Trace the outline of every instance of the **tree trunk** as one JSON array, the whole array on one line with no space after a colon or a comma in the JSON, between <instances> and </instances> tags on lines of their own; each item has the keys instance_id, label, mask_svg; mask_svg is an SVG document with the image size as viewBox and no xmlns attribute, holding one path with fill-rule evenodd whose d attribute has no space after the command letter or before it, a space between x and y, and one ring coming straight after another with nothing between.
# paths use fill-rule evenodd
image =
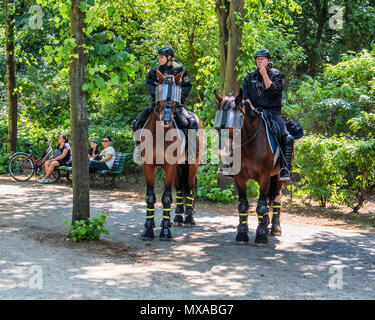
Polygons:
<instances>
[{"instance_id":1,"label":"tree trunk","mask_svg":"<svg viewBox=\"0 0 375 320\"><path fill-rule=\"evenodd\" d=\"M17 95L15 91L16 87L16 78L15 55L14 22L15 24L14 15L14 10L9 5L15 2L12 0L5 0L4 5L4 11L6 19L5 41L6 43L6 76L7 80L8 110L8 129L7 148L7 152L16 151L17 141Z\"/></svg>"},{"instance_id":2,"label":"tree trunk","mask_svg":"<svg viewBox=\"0 0 375 320\"><path fill-rule=\"evenodd\" d=\"M73 178L73 199L72 224L77 220L88 220L90 214L89 191L89 174L87 153L88 133L88 120L86 102L86 94L82 90L82 86L85 80L86 72L87 54L85 54L82 45L86 43L86 34L83 32L85 15L79 8L81 0L71 0L71 35L75 40L77 47L73 49L72 53L78 55L78 57L73 57L70 64L69 75L70 95L71 117L72 156Z\"/></svg>"},{"instance_id":3,"label":"tree trunk","mask_svg":"<svg viewBox=\"0 0 375 320\"><path fill-rule=\"evenodd\" d=\"M240 81L236 80L240 72L240 67L237 61L241 54L242 30L242 20L238 19L237 16L238 15L243 18L244 10L244 0L233 0L230 2L230 6L229 15L227 20L228 38L228 42L227 59L225 77L224 88L223 95L237 95L240 87Z\"/></svg>"},{"instance_id":4,"label":"tree trunk","mask_svg":"<svg viewBox=\"0 0 375 320\"><path fill-rule=\"evenodd\" d=\"M238 92L240 87L240 83L237 79L240 70L237 60L241 53L242 27L243 20L238 18L238 16L243 17L244 11L244 0L233 0L229 1L225 0L217 0L216 7L216 11L219 23L220 41L220 76L222 80L220 90L225 95L236 95Z\"/></svg>"},{"instance_id":5,"label":"tree trunk","mask_svg":"<svg viewBox=\"0 0 375 320\"><path fill-rule=\"evenodd\" d=\"M221 81L220 86L220 92L223 93L224 87L225 76L227 60L228 40L228 32L226 24L228 18L229 12L230 2L227 0L217 0L216 5L216 13L218 18L219 30L219 38L220 60L220 77Z\"/></svg>"}]
</instances>

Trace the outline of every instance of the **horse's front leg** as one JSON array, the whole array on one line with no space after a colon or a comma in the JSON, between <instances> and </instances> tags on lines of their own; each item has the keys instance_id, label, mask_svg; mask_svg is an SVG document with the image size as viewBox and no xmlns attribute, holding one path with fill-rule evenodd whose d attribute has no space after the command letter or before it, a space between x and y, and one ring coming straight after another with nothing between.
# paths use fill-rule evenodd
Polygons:
<instances>
[{"instance_id":1,"label":"horse's front leg","mask_svg":"<svg viewBox=\"0 0 375 320\"><path fill-rule=\"evenodd\" d=\"M143 232L141 236L142 240L149 241L153 240L154 236L153 228L155 227L154 217L155 213L155 209L154 205L156 201L156 197L154 191L155 167L144 164L143 169L147 187L146 196L146 202L147 206L146 211L146 219Z\"/></svg>"},{"instance_id":2,"label":"horse's front leg","mask_svg":"<svg viewBox=\"0 0 375 320\"><path fill-rule=\"evenodd\" d=\"M260 187L260 194L256 210L257 215L258 219L258 226L256 231L255 246L264 246L268 244L268 227L270 220L268 214L267 200L269 191L270 181L269 175L264 174L258 182Z\"/></svg>"},{"instance_id":3,"label":"horse's front leg","mask_svg":"<svg viewBox=\"0 0 375 320\"><path fill-rule=\"evenodd\" d=\"M249 240L248 231L249 233L248 222L248 214L249 204L247 198L247 191L246 193L247 188L246 183L247 185L247 180L239 176L235 176L235 183L238 191L239 197L238 212L239 210L239 224L237 228L236 243L241 245L244 244L248 244Z\"/></svg>"},{"instance_id":4,"label":"horse's front leg","mask_svg":"<svg viewBox=\"0 0 375 320\"><path fill-rule=\"evenodd\" d=\"M282 194L283 185L284 184L279 181L277 176L273 176L272 178L271 176L271 187L270 187L272 191L270 195L270 207L272 206L273 210L271 230L271 234L274 236L281 236L282 232L280 221L281 204Z\"/></svg>"},{"instance_id":5,"label":"horse's front leg","mask_svg":"<svg viewBox=\"0 0 375 320\"><path fill-rule=\"evenodd\" d=\"M165 185L164 192L162 197L163 211L163 217L161 225L161 231L159 237L160 240L164 241L168 241L172 238L172 234L170 229L171 225L170 220L171 209L171 205L173 201L172 194L172 188L177 170L177 165L167 165L162 169L164 169L166 178L165 181Z\"/></svg>"}]
</instances>

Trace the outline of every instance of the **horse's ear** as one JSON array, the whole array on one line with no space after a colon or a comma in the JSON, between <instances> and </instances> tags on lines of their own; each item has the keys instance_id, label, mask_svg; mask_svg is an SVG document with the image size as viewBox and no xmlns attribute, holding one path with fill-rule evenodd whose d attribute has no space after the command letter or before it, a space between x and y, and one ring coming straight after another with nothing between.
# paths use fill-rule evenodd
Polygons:
<instances>
[{"instance_id":1,"label":"horse's ear","mask_svg":"<svg viewBox=\"0 0 375 320\"><path fill-rule=\"evenodd\" d=\"M163 83L165 78L163 74L157 69L156 68L156 72L157 80L161 83Z\"/></svg>"},{"instance_id":2,"label":"horse's ear","mask_svg":"<svg viewBox=\"0 0 375 320\"><path fill-rule=\"evenodd\" d=\"M243 96L243 92L241 87L239 90L239 92L236 97L235 99L235 103L237 106L240 105L241 101L242 103Z\"/></svg>"},{"instance_id":3,"label":"horse's ear","mask_svg":"<svg viewBox=\"0 0 375 320\"><path fill-rule=\"evenodd\" d=\"M222 102L223 98L215 89L214 91L215 97L218 103L220 104Z\"/></svg>"},{"instance_id":4,"label":"horse's ear","mask_svg":"<svg viewBox=\"0 0 375 320\"><path fill-rule=\"evenodd\" d=\"M179 73L174 77L176 82L179 83L180 83L183 75L183 71L182 71Z\"/></svg>"}]
</instances>

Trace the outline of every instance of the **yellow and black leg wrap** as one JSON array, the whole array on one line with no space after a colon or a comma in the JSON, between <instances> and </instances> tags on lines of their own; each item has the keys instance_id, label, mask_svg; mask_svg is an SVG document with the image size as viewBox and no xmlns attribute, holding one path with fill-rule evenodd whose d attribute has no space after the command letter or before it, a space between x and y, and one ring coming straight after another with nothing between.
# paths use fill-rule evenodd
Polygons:
<instances>
[{"instance_id":1,"label":"yellow and black leg wrap","mask_svg":"<svg viewBox=\"0 0 375 320\"><path fill-rule=\"evenodd\" d=\"M193 215L194 211L194 195L190 194L191 195L186 196L186 215Z\"/></svg>"},{"instance_id":2,"label":"yellow and black leg wrap","mask_svg":"<svg viewBox=\"0 0 375 320\"><path fill-rule=\"evenodd\" d=\"M248 231L249 233L248 224L248 213L249 205L247 200L245 199L240 200L240 201L238 205L239 215L239 224L237 228L237 233L235 241L236 241L236 244L246 244L249 242Z\"/></svg>"},{"instance_id":3,"label":"yellow and black leg wrap","mask_svg":"<svg viewBox=\"0 0 375 320\"><path fill-rule=\"evenodd\" d=\"M258 219L258 226L256 232L255 245L266 245L268 242L268 232L269 234L268 228L269 220L267 202L266 200L260 200L259 198L256 210L256 211Z\"/></svg>"},{"instance_id":4,"label":"yellow and black leg wrap","mask_svg":"<svg viewBox=\"0 0 375 320\"><path fill-rule=\"evenodd\" d=\"M281 203L277 202L274 202L273 205L273 214L272 219L271 234L275 236L279 236L283 233L282 232L280 224L280 219Z\"/></svg>"},{"instance_id":5,"label":"yellow and black leg wrap","mask_svg":"<svg viewBox=\"0 0 375 320\"><path fill-rule=\"evenodd\" d=\"M184 200L182 192L177 192L176 197L176 204L175 213L178 214L183 214L184 212Z\"/></svg>"},{"instance_id":6,"label":"yellow and black leg wrap","mask_svg":"<svg viewBox=\"0 0 375 320\"><path fill-rule=\"evenodd\" d=\"M184 226L187 227L191 227L195 226L195 222L193 217L194 211L194 194L188 194L190 195L186 196L186 209L185 213Z\"/></svg>"}]
</instances>

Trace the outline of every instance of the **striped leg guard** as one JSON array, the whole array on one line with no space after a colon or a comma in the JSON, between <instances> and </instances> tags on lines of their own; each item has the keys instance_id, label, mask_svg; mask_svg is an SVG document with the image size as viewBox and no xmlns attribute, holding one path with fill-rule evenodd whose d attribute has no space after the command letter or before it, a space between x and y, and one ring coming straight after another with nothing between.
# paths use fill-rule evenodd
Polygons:
<instances>
[{"instance_id":1,"label":"striped leg guard","mask_svg":"<svg viewBox=\"0 0 375 320\"><path fill-rule=\"evenodd\" d=\"M258 200L258 204L256 209L258 220L258 226L256 232L255 246L260 246L267 245L268 241L268 229L269 219L268 212L267 201Z\"/></svg>"},{"instance_id":2,"label":"striped leg guard","mask_svg":"<svg viewBox=\"0 0 375 320\"><path fill-rule=\"evenodd\" d=\"M175 214L176 214L173 222L174 226L182 226L184 221L183 216L184 210L184 206L183 195L181 191L178 191L176 195L176 203Z\"/></svg>"},{"instance_id":3,"label":"striped leg guard","mask_svg":"<svg viewBox=\"0 0 375 320\"><path fill-rule=\"evenodd\" d=\"M247 200L245 200L240 202L238 206L239 214L239 224L237 228L237 233L235 241L236 241L236 244L248 244L249 240L248 233L249 229L248 228L248 213L249 205Z\"/></svg>"},{"instance_id":4,"label":"striped leg guard","mask_svg":"<svg viewBox=\"0 0 375 320\"><path fill-rule=\"evenodd\" d=\"M155 208L150 208L149 207L151 205L147 205L149 206L146 208L146 219L144 227L145 227L141 237L143 241L149 241L153 240L154 236L153 228L155 227L154 216ZM152 206L153 207L153 203Z\"/></svg>"},{"instance_id":5,"label":"striped leg guard","mask_svg":"<svg viewBox=\"0 0 375 320\"><path fill-rule=\"evenodd\" d=\"M194 211L194 195L192 194L188 195L190 196L186 196L186 207L184 225L186 227L191 227L195 225L195 222L193 217Z\"/></svg>"},{"instance_id":6,"label":"striped leg guard","mask_svg":"<svg viewBox=\"0 0 375 320\"><path fill-rule=\"evenodd\" d=\"M170 220L170 215L172 208L171 210L172 197L171 193L168 191L164 193L162 198L163 208L163 219L161 225L161 230L159 238L166 241L171 240L172 236L170 229L171 225Z\"/></svg>"},{"instance_id":7,"label":"striped leg guard","mask_svg":"<svg viewBox=\"0 0 375 320\"><path fill-rule=\"evenodd\" d=\"M273 214L272 219L271 234L274 236L281 236L282 232L280 224L280 217L281 203L279 202L274 202L273 205Z\"/></svg>"}]
</instances>

